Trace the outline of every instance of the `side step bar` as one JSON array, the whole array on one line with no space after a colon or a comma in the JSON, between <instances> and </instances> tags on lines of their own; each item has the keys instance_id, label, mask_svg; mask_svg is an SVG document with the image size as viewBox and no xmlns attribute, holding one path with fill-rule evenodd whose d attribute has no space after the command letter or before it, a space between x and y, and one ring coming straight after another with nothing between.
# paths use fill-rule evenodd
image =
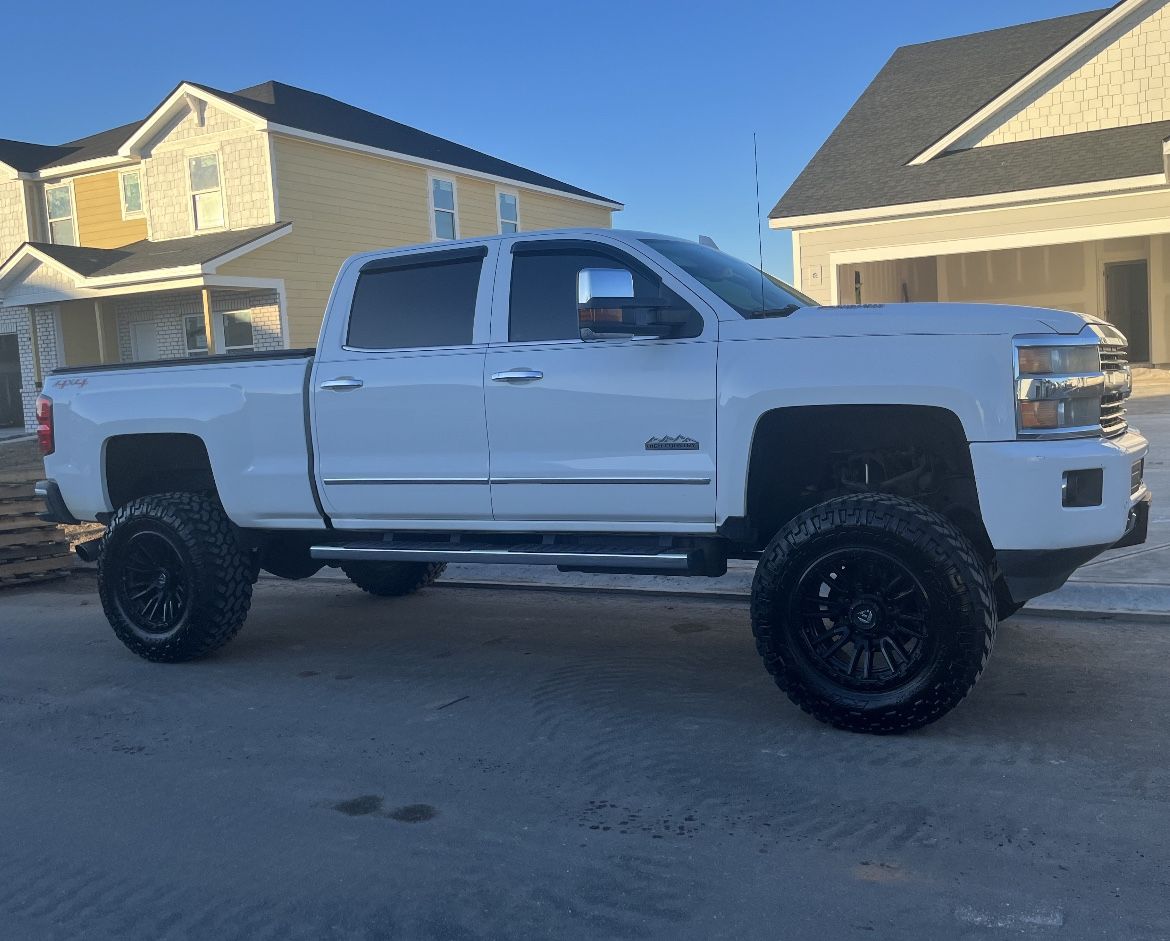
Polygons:
<instances>
[{"instance_id":1,"label":"side step bar","mask_svg":"<svg viewBox=\"0 0 1170 941\"><path fill-rule=\"evenodd\" d=\"M430 543L399 541L364 541L335 545L316 545L310 549L312 558L331 562L358 561L396 561L555 565L563 569L579 571L659 573L664 574L705 574L709 565L702 550L645 546L636 548L623 546L601 547L532 543L520 545L462 545L457 542Z\"/></svg>"}]
</instances>

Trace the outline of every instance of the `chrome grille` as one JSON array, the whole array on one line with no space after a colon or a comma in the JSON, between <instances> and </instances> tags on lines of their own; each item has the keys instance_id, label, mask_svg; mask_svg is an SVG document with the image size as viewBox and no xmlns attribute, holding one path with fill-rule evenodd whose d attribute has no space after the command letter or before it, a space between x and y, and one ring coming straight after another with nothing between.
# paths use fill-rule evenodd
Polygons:
<instances>
[{"instance_id":1,"label":"chrome grille","mask_svg":"<svg viewBox=\"0 0 1170 941\"><path fill-rule=\"evenodd\" d=\"M1126 394L1121 392L1110 392L1101 397L1101 425L1103 434L1109 438L1117 437L1126 433L1128 426L1126 415ZM1120 345L1109 345L1103 344L1100 348L1102 367L1108 379L1111 374L1128 371L1129 367L1128 347Z\"/></svg>"},{"instance_id":2,"label":"chrome grille","mask_svg":"<svg viewBox=\"0 0 1170 941\"><path fill-rule=\"evenodd\" d=\"M1136 493L1141 489L1144 479L1144 459L1142 459L1132 465L1131 478L1131 496Z\"/></svg>"}]
</instances>

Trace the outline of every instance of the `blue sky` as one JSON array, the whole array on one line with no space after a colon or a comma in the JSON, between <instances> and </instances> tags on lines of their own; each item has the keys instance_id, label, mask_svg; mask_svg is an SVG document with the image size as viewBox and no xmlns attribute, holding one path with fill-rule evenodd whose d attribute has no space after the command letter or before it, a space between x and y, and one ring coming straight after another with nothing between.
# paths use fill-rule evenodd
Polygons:
<instances>
[{"instance_id":1,"label":"blue sky","mask_svg":"<svg viewBox=\"0 0 1170 941\"><path fill-rule=\"evenodd\" d=\"M724 250L756 258L756 214L751 133L759 133L761 203L765 215L897 46L1103 7L1103 0L996 0L941 4L934 0L838 0L832 3L801 0L587 0L450 0L441 4L383 0L305 5L208 1L178 5L132 0L118 5L62 0L54 6L54 29L34 5L20 5L5 17L10 32L29 41L7 44L4 62L11 92L14 76L27 76L28 95L7 94L0 112L0 137L57 143L140 118L183 78L230 90L272 79L311 88L625 202L614 224L687 236L711 235ZM784 278L792 270L787 236L764 229L765 266ZM63 42L64 59L49 54L52 40Z\"/></svg>"}]
</instances>

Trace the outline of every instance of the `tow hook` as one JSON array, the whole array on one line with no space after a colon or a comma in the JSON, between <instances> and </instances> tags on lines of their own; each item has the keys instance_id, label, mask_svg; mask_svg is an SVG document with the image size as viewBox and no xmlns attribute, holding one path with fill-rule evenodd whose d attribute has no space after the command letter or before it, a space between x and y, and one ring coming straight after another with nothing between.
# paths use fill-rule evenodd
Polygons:
<instances>
[{"instance_id":1,"label":"tow hook","mask_svg":"<svg viewBox=\"0 0 1170 941\"><path fill-rule=\"evenodd\" d=\"M101 553L102 537L98 537L78 544L74 550L80 559L87 563L95 563L99 560Z\"/></svg>"}]
</instances>

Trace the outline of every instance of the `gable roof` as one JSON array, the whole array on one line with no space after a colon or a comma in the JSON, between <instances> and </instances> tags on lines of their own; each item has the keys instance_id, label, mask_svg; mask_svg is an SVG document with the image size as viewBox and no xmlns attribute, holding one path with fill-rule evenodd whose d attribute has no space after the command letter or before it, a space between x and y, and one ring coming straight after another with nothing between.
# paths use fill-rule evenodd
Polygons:
<instances>
[{"instance_id":1,"label":"gable roof","mask_svg":"<svg viewBox=\"0 0 1170 941\"><path fill-rule=\"evenodd\" d=\"M1163 122L949 152L918 166L910 162L1111 11L1107 9L899 48L769 214L776 219L1124 178L1162 171L1162 141L1170 132Z\"/></svg>"},{"instance_id":2,"label":"gable roof","mask_svg":"<svg viewBox=\"0 0 1170 941\"><path fill-rule=\"evenodd\" d=\"M287 128L385 151L544 188L621 207L619 202L578 187L318 93L276 81L270 81L231 93L193 82L183 82L166 98L167 102L182 88L193 88L254 115L275 130ZM23 172L50 170L89 160L124 155L126 143L164 106L159 106L148 118L58 146L0 140L0 161ZM9 153L20 165L5 157Z\"/></svg>"},{"instance_id":3,"label":"gable roof","mask_svg":"<svg viewBox=\"0 0 1170 941\"><path fill-rule=\"evenodd\" d=\"M276 81L267 82L229 94L206 86L195 86L220 97L274 124L431 161L463 168L601 201L612 201L600 195L348 104L327 96Z\"/></svg>"}]
</instances>

